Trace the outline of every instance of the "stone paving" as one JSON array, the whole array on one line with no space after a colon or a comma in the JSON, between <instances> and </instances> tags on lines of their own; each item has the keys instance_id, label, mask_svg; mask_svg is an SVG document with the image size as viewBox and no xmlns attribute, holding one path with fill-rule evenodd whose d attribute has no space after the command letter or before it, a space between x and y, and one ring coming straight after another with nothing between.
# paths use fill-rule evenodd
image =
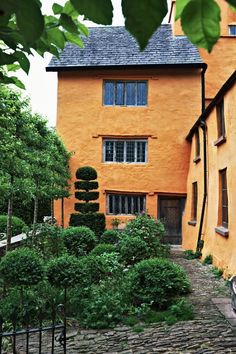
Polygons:
<instances>
[{"instance_id":1,"label":"stone paving","mask_svg":"<svg viewBox=\"0 0 236 354\"><path fill-rule=\"evenodd\" d=\"M236 335L230 325L214 304L211 299L224 298L230 297L228 288L223 279L216 279L211 271L209 266L204 266L197 260L187 260L183 258L182 252L174 252L172 255L173 260L184 267L189 275L192 285L192 291L187 299L194 305L195 313L195 320L184 322L179 322L171 326L160 324L145 327L142 333L135 333L132 328L126 326L118 327L111 330L73 330L68 341L67 348L68 354L140 354L158 353L187 354L217 354L236 353ZM42 354L48 354L50 351L49 346ZM57 354L62 353L62 349L55 350ZM31 348L30 353L38 353Z\"/></svg>"}]
</instances>

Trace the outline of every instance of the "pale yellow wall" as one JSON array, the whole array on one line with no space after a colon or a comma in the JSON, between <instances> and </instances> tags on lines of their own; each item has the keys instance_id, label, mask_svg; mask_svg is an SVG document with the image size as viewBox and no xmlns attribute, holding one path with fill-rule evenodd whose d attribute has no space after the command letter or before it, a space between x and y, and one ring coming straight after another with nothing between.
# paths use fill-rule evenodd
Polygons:
<instances>
[{"instance_id":1,"label":"pale yellow wall","mask_svg":"<svg viewBox=\"0 0 236 354\"><path fill-rule=\"evenodd\" d=\"M224 102L225 110L226 142L217 147L214 144L217 138L216 108L213 110L207 120L207 132L208 182L208 197L206 209L206 213L203 231L204 246L203 251L203 260L207 254L213 254L213 261L215 266L224 269L224 275L236 274L236 216L236 124L235 114L236 110L236 85L225 95ZM184 219L183 245L185 249L194 249L196 246L199 223L194 227L188 225L187 222L190 216L191 182L197 177L203 190L203 166L190 163L190 168L188 178L188 195ZM222 236L215 232L215 228L218 224L219 185L219 170L227 168L228 201L229 215L229 237ZM191 159L194 151L194 139L192 145ZM200 198L199 202L203 199L201 194Z\"/></svg>"},{"instance_id":2,"label":"pale yellow wall","mask_svg":"<svg viewBox=\"0 0 236 354\"><path fill-rule=\"evenodd\" d=\"M61 136L68 150L75 152L71 159L71 171L73 177L77 168L86 165L90 165L97 169L100 194L100 212L106 212L106 191L129 192L142 192L147 194L147 208L150 215L157 216L157 196L158 192L167 193L174 193L183 195L186 191L186 182L188 167L190 147L185 138L196 117L201 113L201 87L200 70L196 69L160 70L149 70L123 71L104 71L59 73L58 100L58 112L57 131ZM108 107L102 105L103 79L148 79L148 107ZM102 162L102 138L108 136L123 137L133 137L148 136L148 163L144 165L118 164L108 164ZM74 212L74 191L72 187L72 197L65 201L65 217L67 225L70 214ZM56 206L56 218L60 220L60 207L59 202ZM114 216L107 216L107 227ZM127 220L130 216L119 218Z\"/></svg>"}]
</instances>

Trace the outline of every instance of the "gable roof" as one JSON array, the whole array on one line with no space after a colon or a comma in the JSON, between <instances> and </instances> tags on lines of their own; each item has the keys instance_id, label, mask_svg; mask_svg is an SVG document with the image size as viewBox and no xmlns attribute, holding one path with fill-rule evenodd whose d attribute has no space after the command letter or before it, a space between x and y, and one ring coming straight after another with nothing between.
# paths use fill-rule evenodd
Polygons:
<instances>
[{"instance_id":1,"label":"gable roof","mask_svg":"<svg viewBox=\"0 0 236 354\"><path fill-rule=\"evenodd\" d=\"M59 59L53 57L46 70L51 71L77 70L81 68L117 67L126 66L130 67L135 66L178 65L192 65L201 67L203 63L198 51L196 47L190 43L188 39L184 36L173 37L172 33L172 29L170 24L164 24L156 31L150 40L146 49L141 52L135 39L126 31L124 27L91 27L89 30L89 36L84 38L84 48L79 48L77 45L67 44L65 48L61 53Z\"/></svg>"},{"instance_id":2,"label":"gable roof","mask_svg":"<svg viewBox=\"0 0 236 354\"><path fill-rule=\"evenodd\" d=\"M236 69L233 73L224 84L218 92L214 98L201 115L197 120L193 126L190 130L186 138L187 140L191 141L192 138L194 134L201 124L202 122L206 120L214 108L221 100L224 96L229 90L236 82Z\"/></svg>"}]
</instances>

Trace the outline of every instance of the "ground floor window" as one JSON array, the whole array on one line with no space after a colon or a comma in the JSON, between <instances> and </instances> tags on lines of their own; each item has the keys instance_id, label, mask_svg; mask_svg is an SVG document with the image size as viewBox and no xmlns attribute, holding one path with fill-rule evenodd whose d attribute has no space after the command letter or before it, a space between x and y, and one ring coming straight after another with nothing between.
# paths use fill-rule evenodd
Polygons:
<instances>
[{"instance_id":1,"label":"ground floor window","mask_svg":"<svg viewBox=\"0 0 236 354\"><path fill-rule=\"evenodd\" d=\"M145 195L125 194L108 194L107 197L107 213L112 215L123 214L127 215L130 214L136 214L145 211L146 200L146 196Z\"/></svg>"},{"instance_id":2,"label":"ground floor window","mask_svg":"<svg viewBox=\"0 0 236 354\"><path fill-rule=\"evenodd\" d=\"M224 169L219 171L220 175L220 198L219 212L220 210L220 217L219 224L224 227L227 228L228 228L228 201L227 182L227 178L226 169Z\"/></svg>"}]
</instances>

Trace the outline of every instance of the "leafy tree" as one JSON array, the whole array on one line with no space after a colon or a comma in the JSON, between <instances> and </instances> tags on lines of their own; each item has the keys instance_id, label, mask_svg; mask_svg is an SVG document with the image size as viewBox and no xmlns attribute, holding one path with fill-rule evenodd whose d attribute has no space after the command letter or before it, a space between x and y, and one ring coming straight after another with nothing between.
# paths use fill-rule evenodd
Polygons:
<instances>
[{"instance_id":1,"label":"leafy tree","mask_svg":"<svg viewBox=\"0 0 236 354\"><path fill-rule=\"evenodd\" d=\"M3 83L14 83L23 89L24 85L15 77L8 77L2 66L6 66L6 70L14 71L20 67L28 74L30 66L28 56L35 51L42 56L47 52L57 56L68 41L82 47L83 43L81 35L88 36L88 30L78 19L79 14L98 24L108 25L112 24L113 8L111 0L68 0L63 7L55 2L52 7L54 15L43 15L41 10L42 0L2 0L0 6L0 39L2 44L0 48L0 64L2 68L0 72L0 78ZM193 44L211 51L220 34L220 9L215 0L176 0L176 19L180 19L183 30ZM141 49L145 48L150 37L161 24L168 11L167 0L122 0L122 9L125 19L125 27L137 40ZM236 0L225 0L234 11L236 8Z\"/></svg>"}]
</instances>

